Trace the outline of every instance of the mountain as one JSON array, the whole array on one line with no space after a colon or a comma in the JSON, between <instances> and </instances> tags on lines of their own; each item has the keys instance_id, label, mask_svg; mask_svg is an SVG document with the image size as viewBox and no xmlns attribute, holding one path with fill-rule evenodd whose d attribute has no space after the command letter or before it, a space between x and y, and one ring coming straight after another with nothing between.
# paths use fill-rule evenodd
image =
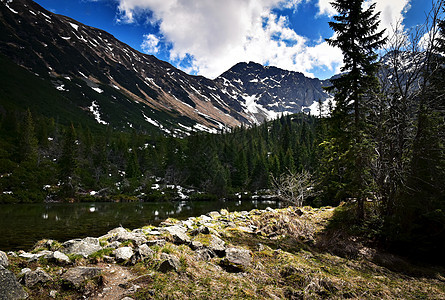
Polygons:
<instances>
[{"instance_id":1,"label":"mountain","mask_svg":"<svg viewBox=\"0 0 445 300\"><path fill-rule=\"evenodd\" d=\"M138 128L147 131L160 130L167 133L182 134L196 130L214 132L218 129L258 123L286 112L295 113L311 105L315 101L329 97L321 88L326 82L308 78L300 73L282 70L274 67L266 67L253 63L239 63L214 80L187 74L151 55L141 53L121 42L105 31L85 25L65 16L54 14L46 10L31 0L0 0L0 59L3 68L0 72L3 84L0 88L2 111L7 107L31 108L43 114L63 120L81 120L98 125L108 125L118 129Z\"/></svg>"},{"instance_id":2,"label":"mountain","mask_svg":"<svg viewBox=\"0 0 445 300\"><path fill-rule=\"evenodd\" d=\"M330 85L329 81L322 81L316 78L309 78L301 73L285 70L271 66L263 66L253 62L247 63L239 63L218 77L216 80L223 91L230 96L235 95L240 102L244 104L245 112L253 114L256 119L261 122L265 119L275 118L277 115L285 113L297 113L304 110L309 112L309 107L320 100L325 101L329 96L322 87Z\"/></svg>"}]
</instances>

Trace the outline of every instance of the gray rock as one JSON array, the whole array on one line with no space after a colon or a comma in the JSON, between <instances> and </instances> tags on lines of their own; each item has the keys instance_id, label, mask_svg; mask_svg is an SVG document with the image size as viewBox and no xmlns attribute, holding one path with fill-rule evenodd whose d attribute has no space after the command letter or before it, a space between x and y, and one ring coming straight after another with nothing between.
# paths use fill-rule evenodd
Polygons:
<instances>
[{"instance_id":1,"label":"gray rock","mask_svg":"<svg viewBox=\"0 0 445 300\"><path fill-rule=\"evenodd\" d=\"M174 239L174 243L177 244L186 244L190 243L190 239L186 234L187 229L181 226L171 226L163 228L163 230L167 231L171 234Z\"/></svg>"},{"instance_id":2,"label":"gray rock","mask_svg":"<svg viewBox=\"0 0 445 300\"><path fill-rule=\"evenodd\" d=\"M48 281L53 280L52 279L45 271L38 267L35 271L31 271L24 273L23 277L21 278L21 282L27 287L31 287L37 284L38 283L44 283Z\"/></svg>"},{"instance_id":3,"label":"gray rock","mask_svg":"<svg viewBox=\"0 0 445 300\"><path fill-rule=\"evenodd\" d=\"M52 249L53 245L55 241L51 239L47 240L43 243L43 245L42 246L48 249Z\"/></svg>"},{"instance_id":4,"label":"gray rock","mask_svg":"<svg viewBox=\"0 0 445 300\"><path fill-rule=\"evenodd\" d=\"M56 251L54 252L48 256L48 260L51 261L61 264L70 264L71 262L68 256L63 253L59 251Z\"/></svg>"},{"instance_id":5,"label":"gray rock","mask_svg":"<svg viewBox=\"0 0 445 300\"><path fill-rule=\"evenodd\" d=\"M154 245L162 247L163 246L166 244L166 241L162 239L158 239L154 240L150 240L145 243L149 246L154 246Z\"/></svg>"},{"instance_id":6,"label":"gray rock","mask_svg":"<svg viewBox=\"0 0 445 300\"><path fill-rule=\"evenodd\" d=\"M125 229L121 227L119 227L109 232L108 234L112 234L110 238L108 240L111 242L117 241L120 242L125 242L129 241L133 242L137 245L140 245L146 242L147 240L144 233L141 231L140 233L139 231L129 232Z\"/></svg>"},{"instance_id":7,"label":"gray rock","mask_svg":"<svg viewBox=\"0 0 445 300\"><path fill-rule=\"evenodd\" d=\"M205 234L209 234L210 232L209 228L206 226L201 226L197 228L193 230L192 230L190 234L192 235Z\"/></svg>"},{"instance_id":8,"label":"gray rock","mask_svg":"<svg viewBox=\"0 0 445 300\"><path fill-rule=\"evenodd\" d=\"M20 274L23 275L24 274L33 271L29 268L24 268L22 269Z\"/></svg>"},{"instance_id":9,"label":"gray rock","mask_svg":"<svg viewBox=\"0 0 445 300\"><path fill-rule=\"evenodd\" d=\"M121 242L117 241L115 241L111 243L106 246L106 248L111 248L115 249L119 248L119 247L121 244Z\"/></svg>"},{"instance_id":10,"label":"gray rock","mask_svg":"<svg viewBox=\"0 0 445 300\"><path fill-rule=\"evenodd\" d=\"M180 266L180 262L178 258L176 256L172 255L168 255L168 258L163 261L160 265L158 269L158 271L165 273L169 272L170 271L179 271Z\"/></svg>"},{"instance_id":11,"label":"gray rock","mask_svg":"<svg viewBox=\"0 0 445 300\"><path fill-rule=\"evenodd\" d=\"M204 246L201 242L197 241L196 242L195 240L191 242L190 247L193 250L195 250L203 248Z\"/></svg>"},{"instance_id":12,"label":"gray rock","mask_svg":"<svg viewBox=\"0 0 445 300\"><path fill-rule=\"evenodd\" d=\"M107 235L112 235L124 232L128 232L125 228L121 227L118 227L113 229L109 231L108 231Z\"/></svg>"},{"instance_id":13,"label":"gray rock","mask_svg":"<svg viewBox=\"0 0 445 300\"><path fill-rule=\"evenodd\" d=\"M98 238L88 237L85 238L81 240L86 243L95 245L100 246L100 242Z\"/></svg>"},{"instance_id":14,"label":"gray rock","mask_svg":"<svg viewBox=\"0 0 445 300\"><path fill-rule=\"evenodd\" d=\"M210 212L206 215L212 218L213 219L220 217L221 215L220 213L216 211L211 211L213 212Z\"/></svg>"},{"instance_id":15,"label":"gray rock","mask_svg":"<svg viewBox=\"0 0 445 300\"><path fill-rule=\"evenodd\" d=\"M113 251L113 253L117 262L123 262L129 260L133 255L133 249L130 247L122 247Z\"/></svg>"},{"instance_id":16,"label":"gray rock","mask_svg":"<svg viewBox=\"0 0 445 300\"><path fill-rule=\"evenodd\" d=\"M19 256L15 253L16 252L11 251L6 254L10 255L8 256L15 257L15 258Z\"/></svg>"},{"instance_id":17,"label":"gray rock","mask_svg":"<svg viewBox=\"0 0 445 300\"><path fill-rule=\"evenodd\" d=\"M24 290L13 273L0 265L0 299L10 300L23 299L27 298L28 294Z\"/></svg>"},{"instance_id":18,"label":"gray rock","mask_svg":"<svg viewBox=\"0 0 445 300\"><path fill-rule=\"evenodd\" d=\"M225 254L225 250L226 250L224 241L218 237L212 234L209 246L209 249L215 252L218 256L223 257Z\"/></svg>"},{"instance_id":19,"label":"gray rock","mask_svg":"<svg viewBox=\"0 0 445 300\"><path fill-rule=\"evenodd\" d=\"M75 286L75 287L79 287L85 281L101 275L102 270L100 268L92 267L84 267L81 266L69 269L66 273L62 275L62 279L66 282L67 282Z\"/></svg>"},{"instance_id":20,"label":"gray rock","mask_svg":"<svg viewBox=\"0 0 445 300\"><path fill-rule=\"evenodd\" d=\"M18 257L27 258L29 262L38 260L39 258L43 256L46 257L52 254L52 252L47 250L43 250L35 254L26 252L21 252Z\"/></svg>"},{"instance_id":21,"label":"gray rock","mask_svg":"<svg viewBox=\"0 0 445 300\"><path fill-rule=\"evenodd\" d=\"M57 294L57 291L56 290L52 290L49 292L49 296L52 298L56 298Z\"/></svg>"},{"instance_id":22,"label":"gray rock","mask_svg":"<svg viewBox=\"0 0 445 300\"><path fill-rule=\"evenodd\" d=\"M212 251L211 250L206 248L202 248L195 251L197 259L198 260L204 261L208 261L214 257L216 257L216 254Z\"/></svg>"},{"instance_id":23,"label":"gray rock","mask_svg":"<svg viewBox=\"0 0 445 300\"><path fill-rule=\"evenodd\" d=\"M137 251L137 252L142 258L153 257L153 256L155 253L155 251L154 251L145 244L144 244L140 246L139 247Z\"/></svg>"},{"instance_id":24,"label":"gray rock","mask_svg":"<svg viewBox=\"0 0 445 300\"><path fill-rule=\"evenodd\" d=\"M158 230L152 230L148 232L147 233L147 234L152 235L161 235L161 232Z\"/></svg>"},{"instance_id":25,"label":"gray rock","mask_svg":"<svg viewBox=\"0 0 445 300\"><path fill-rule=\"evenodd\" d=\"M139 261L142 261L148 258L152 258L154 256L155 252L145 244L139 246L138 249L137 249L134 254L131 258L130 262L131 264L135 264Z\"/></svg>"},{"instance_id":26,"label":"gray rock","mask_svg":"<svg viewBox=\"0 0 445 300\"><path fill-rule=\"evenodd\" d=\"M246 267L250 266L251 264L252 259L250 251L245 249L232 248L228 248L227 250L226 248L226 256L220 263L221 267L223 267L226 271L231 272L239 272L243 271Z\"/></svg>"},{"instance_id":27,"label":"gray rock","mask_svg":"<svg viewBox=\"0 0 445 300\"><path fill-rule=\"evenodd\" d=\"M192 220L188 219L189 220L182 221L182 225L183 225L189 229L193 229L193 226L194 222Z\"/></svg>"},{"instance_id":28,"label":"gray rock","mask_svg":"<svg viewBox=\"0 0 445 300\"><path fill-rule=\"evenodd\" d=\"M230 248L226 249L226 257L231 263L246 266L250 266L252 259L250 251L246 249L233 248Z\"/></svg>"},{"instance_id":29,"label":"gray rock","mask_svg":"<svg viewBox=\"0 0 445 300\"><path fill-rule=\"evenodd\" d=\"M76 239L67 241L62 244L63 247L62 252L66 254L74 254L81 255L85 257L87 257L93 253L98 251L102 249L102 248L99 243L99 239L87 237L88 238L82 239Z\"/></svg>"},{"instance_id":30,"label":"gray rock","mask_svg":"<svg viewBox=\"0 0 445 300\"><path fill-rule=\"evenodd\" d=\"M0 266L1 266L5 268L7 268L9 265L9 261L7 256L5 252L1 251L0 252Z\"/></svg>"}]
</instances>

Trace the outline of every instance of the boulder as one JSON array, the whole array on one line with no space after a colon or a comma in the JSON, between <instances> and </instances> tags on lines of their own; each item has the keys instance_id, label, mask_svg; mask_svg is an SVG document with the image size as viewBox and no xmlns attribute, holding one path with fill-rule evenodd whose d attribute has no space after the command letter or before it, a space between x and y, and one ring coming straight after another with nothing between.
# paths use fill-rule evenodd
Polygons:
<instances>
[{"instance_id":1,"label":"boulder","mask_svg":"<svg viewBox=\"0 0 445 300\"><path fill-rule=\"evenodd\" d=\"M213 212L210 212L206 215L212 218L213 219L215 219L221 216L221 215L220 213L216 211L211 211Z\"/></svg>"},{"instance_id":2,"label":"boulder","mask_svg":"<svg viewBox=\"0 0 445 300\"><path fill-rule=\"evenodd\" d=\"M147 258L151 258L154 256L155 252L145 244L139 246L138 249L137 249L134 254L131 258L130 262L131 264L135 264L139 261L142 261L146 259Z\"/></svg>"},{"instance_id":3,"label":"boulder","mask_svg":"<svg viewBox=\"0 0 445 300\"><path fill-rule=\"evenodd\" d=\"M187 229L181 226L169 226L162 229L168 232L172 235L175 244L186 244L190 243L190 239L186 234Z\"/></svg>"},{"instance_id":4,"label":"boulder","mask_svg":"<svg viewBox=\"0 0 445 300\"><path fill-rule=\"evenodd\" d=\"M214 257L216 257L216 254L212 251L211 250L206 248L202 248L195 251L197 259L197 260L204 261L208 261Z\"/></svg>"},{"instance_id":5,"label":"boulder","mask_svg":"<svg viewBox=\"0 0 445 300\"><path fill-rule=\"evenodd\" d=\"M226 254L225 259L221 260L220 264L226 271L231 272L240 272L244 271L245 267L247 267L251 265L252 258L249 250L236 248L226 248Z\"/></svg>"},{"instance_id":6,"label":"boulder","mask_svg":"<svg viewBox=\"0 0 445 300\"><path fill-rule=\"evenodd\" d=\"M56 251L54 252L48 256L48 260L54 262L58 263L59 264L70 264L71 262L68 256L63 253L59 251Z\"/></svg>"},{"instance_id":7,"label":"boulder","mask_svg":"<svg viewBox=\"0 0 445 300\"><path fill-rule=\"evenodd\" d=\"M140 246L139 247L137 250L138 256L139 254L142 258L153 257L153 256L155 253L156 252L147 246L149 245L144 244Z\"/></svg>"},{"instance_id":8,"label":"boulder","mask_svg":"<svg viewBox=\"0 0 445 300\"><path fill-rule=\"evenodd\" d=\"M41 268L37 268L35 271L31 271L25 272L22 278L21 277L21 282L27 287L31 287L37 284L38 283L44 283L53 279L43 270Z\"/></svg>"},{"instance_id":9,"label":"boulder","mask_svg":"<svg viewBox=\"0 0 445 300\"><path fill-rule=\"evenodd\" d=\"M95 277L100 276L102 271L100 268L92 267L86 267L81 266L69 269L66 273L62 275L62 279L66 282L75 286L76 287L80 287L82 283Z\"/></svg>"},{"instance_id":10,"label":"boulder","mask_svg":"<svg viewBox=\"0 0 445 300\"><path fill-rule=\"evenodd\" d=\"M25 251L20 252L19 257L26 258L27 258L29 262L33 261L37 261L40 257L47 257L52 254L52 252L47 250L44 250L34 254L33 253L23 252Z\"/></svg>"},{"instance_id":11,"label":"boulder","mask_svg":"<svg viewBox=\"0 0 445 300\"><path fill-rule=\"evenodd\" d=\"M21 272L20 275L24 275L23 274L33 271L29 268L24 268L20 270L22 271Z\"/></svg>"},{"instance_id":12,"label":"boulder","mask_svg":"<svg viewBox=\"0 0 445 300\"><path fill-rule=\"evenodd\" d=\"M135 230L137 231L130 232L125 229L121 227L118 227L108 232L107 236L111 235L108 240L111 242L117 241L120 242L125 242L129 241L133 242L137 245L140 245L146 242L147 240L144 233L141 231Z\"/></svg>"},{"instance_id":13,"label":"boulder","mask_svg":"<svg viewBox=\"0 0 445 300\"><path fill-rule=\"evenodd\" d=\"M204 246L201 242L197 241L196 242L195 240L191 242L190 247L193 250L195 250L203 248Z\"/></svg>"},{"instance_id":14,"label":"boulder","mask_svg":"<svg viewBox=\"0 0 445 300\"><path fill-rule=\"evenodd\" d=\"M193 229L194 222L190 219L184 221L182 221L182 225L188 228L189 229Z\"/></svg>"},{"instance_id":15,"label":"boulder","mask_svg":"<svg viewBox=\"0 0 445 300\"><path fill-rule=\"evenodd\" d=\"M120 247L122 248L117 248L117 249L113 251L113 253L117 262L123 262L129 260L133 255L133 249L130 247Z\"/></svg>"},{"instance_id":16,"label":"boulder","mask_svg":"<svg viewBox=\"0 0 445 300\"><path fill-rule=\"evenodd\" d=\"M190 234L192 235L205 234L209 234L210 232L209 228L206 226L201 226L197 228L193 230L192 230Z\"/></svg>"},{"instance_id":17,"label":"boulder","mask_svg":"<svg viewBox=\"0 0 445 300\"><path fill-rule=\"evenodd\" d=\"M18 281L14 274L10 271L0 266L0 299L16 300L17 299L24 299L28 297L28 295Z\"/></svg>"},{"instance_id":18,"label":"boulder","mask_svg":"<svg viewBox=\"0 0 445 300\"><path fill-rule=\"evenodd\" d=\"M0 266L5 267L3 268L7 268L9 264L9 261L7 256L5 252L1 251L0 252Z\"/></svg>"},{"instance_id":19,"label":"boulder","mask_svg":"<svg viewBox=\"0 0 445 300\"><path fill-rule=\"evenodd\" d=\"M209 245L209 249L216 253L218 256L223 257L225 254L225 250L226 250L224 241L218 237L214 235L211 235L211 237Z\"/></svg>"},{"instance_id":20,"label":"boulder","mask_svg":"<svg viewBox=\"0 0 445 300\"><path fill-rule=\"evenodd\" d=\"M180 267L180 262L179 260L176 256L172 255L168 255L168 258L167 258L163 261L162 262L158 268L158 271L165 273L169 272L170 271L179 271Z\"/></svg>"},{"instance_id":21,"label":"boulder","mask_svg":"<svg viewBox=\"0 0 445 300\"><path fill-rule=\"evenodd\" d=\"M93 253L98 251L102 249L102 248L99 243L99 239L95 238L88 237L84 239L76 239L67 241L62 244L63 249L62 250L63 253L68 254L74 254L81 255L85 257L87 257Z\"/></svg>"}]
</instances>

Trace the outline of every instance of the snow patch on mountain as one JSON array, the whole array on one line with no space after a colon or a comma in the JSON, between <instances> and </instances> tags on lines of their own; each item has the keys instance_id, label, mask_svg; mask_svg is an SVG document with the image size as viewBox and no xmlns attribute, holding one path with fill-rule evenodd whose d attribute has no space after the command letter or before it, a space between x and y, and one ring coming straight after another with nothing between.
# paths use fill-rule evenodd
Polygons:
<instances>
[{"instance_id":1,"label":"snow patch on mountain","mask_svg":"<svg viewBox=\"0 0 445 300\"><path fill-rule=\"evenodd\" d=\"M71 27L72 27L77 30L79 30L79 25L72 23L70 23Z\"/></svg>"},{"instance_id":2,"label":"snow patch on mountain","mask_svg":"<svg viewBox=\"0 0 445 300\"><path fill-rule=\"evenodd\" d=\"M6 7L12 12L16 14L18 14L18 12L11 8L8 4L9 3L13 2L11 1L12 2L7 1L5 4Z\"/></svg>"},{"instance_id":3,"label":"snow patch on mountain","mask_svg":"<svg viewBox=\"0 0 445 300\"><path fill-rule=\"evenodd\" d=\"M100 94L103 93L103 90L97 87L91 87L93 90Z\"/></svg>"},{"instance_id":4,"label":"snow patch on mountain","mask_svg":"<svg viewBox=\"0 0 445 300\"><path fill-rule=\"evenodd\" d=\"M108 122L105 121L101 119L101 115L99 110L99 106L97 102L95 101L93 101L90 107L88 107L91 113L94 115L95 119L99 124L108 125Z\"/></svg>"}]
</instances>

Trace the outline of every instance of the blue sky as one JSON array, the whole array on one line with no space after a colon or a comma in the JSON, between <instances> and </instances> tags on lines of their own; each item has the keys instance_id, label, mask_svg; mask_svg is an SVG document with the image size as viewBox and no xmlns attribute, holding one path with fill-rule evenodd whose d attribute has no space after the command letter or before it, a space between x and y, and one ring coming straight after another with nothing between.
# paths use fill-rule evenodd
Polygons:
<instances>
[{"instance_id":1,"label":"blue sky","mask_svg":"<svg viewBox=\"0 0 445 300\"><path fill-rule=\"evenodd\" d=\"M216 77L239 61L253 61L266 65L272 65L285 69L302 72L307 75L324 79L328 78L337 72L342 62L342 56L340 51L327 45L324 39L332 37L333 33L327 24L335 13L329 3L332 0L34 0L47 10L73 18L87 25L103 29L139 51L154 55L160 59L167 61L190 74L197 74L212 78ZM406 29L422 23L431 5L430 0L376 0L378 10L382 11L381 18L381 28L388 28L397 20L402 20Z\"/></svg>"}]
</instances>

